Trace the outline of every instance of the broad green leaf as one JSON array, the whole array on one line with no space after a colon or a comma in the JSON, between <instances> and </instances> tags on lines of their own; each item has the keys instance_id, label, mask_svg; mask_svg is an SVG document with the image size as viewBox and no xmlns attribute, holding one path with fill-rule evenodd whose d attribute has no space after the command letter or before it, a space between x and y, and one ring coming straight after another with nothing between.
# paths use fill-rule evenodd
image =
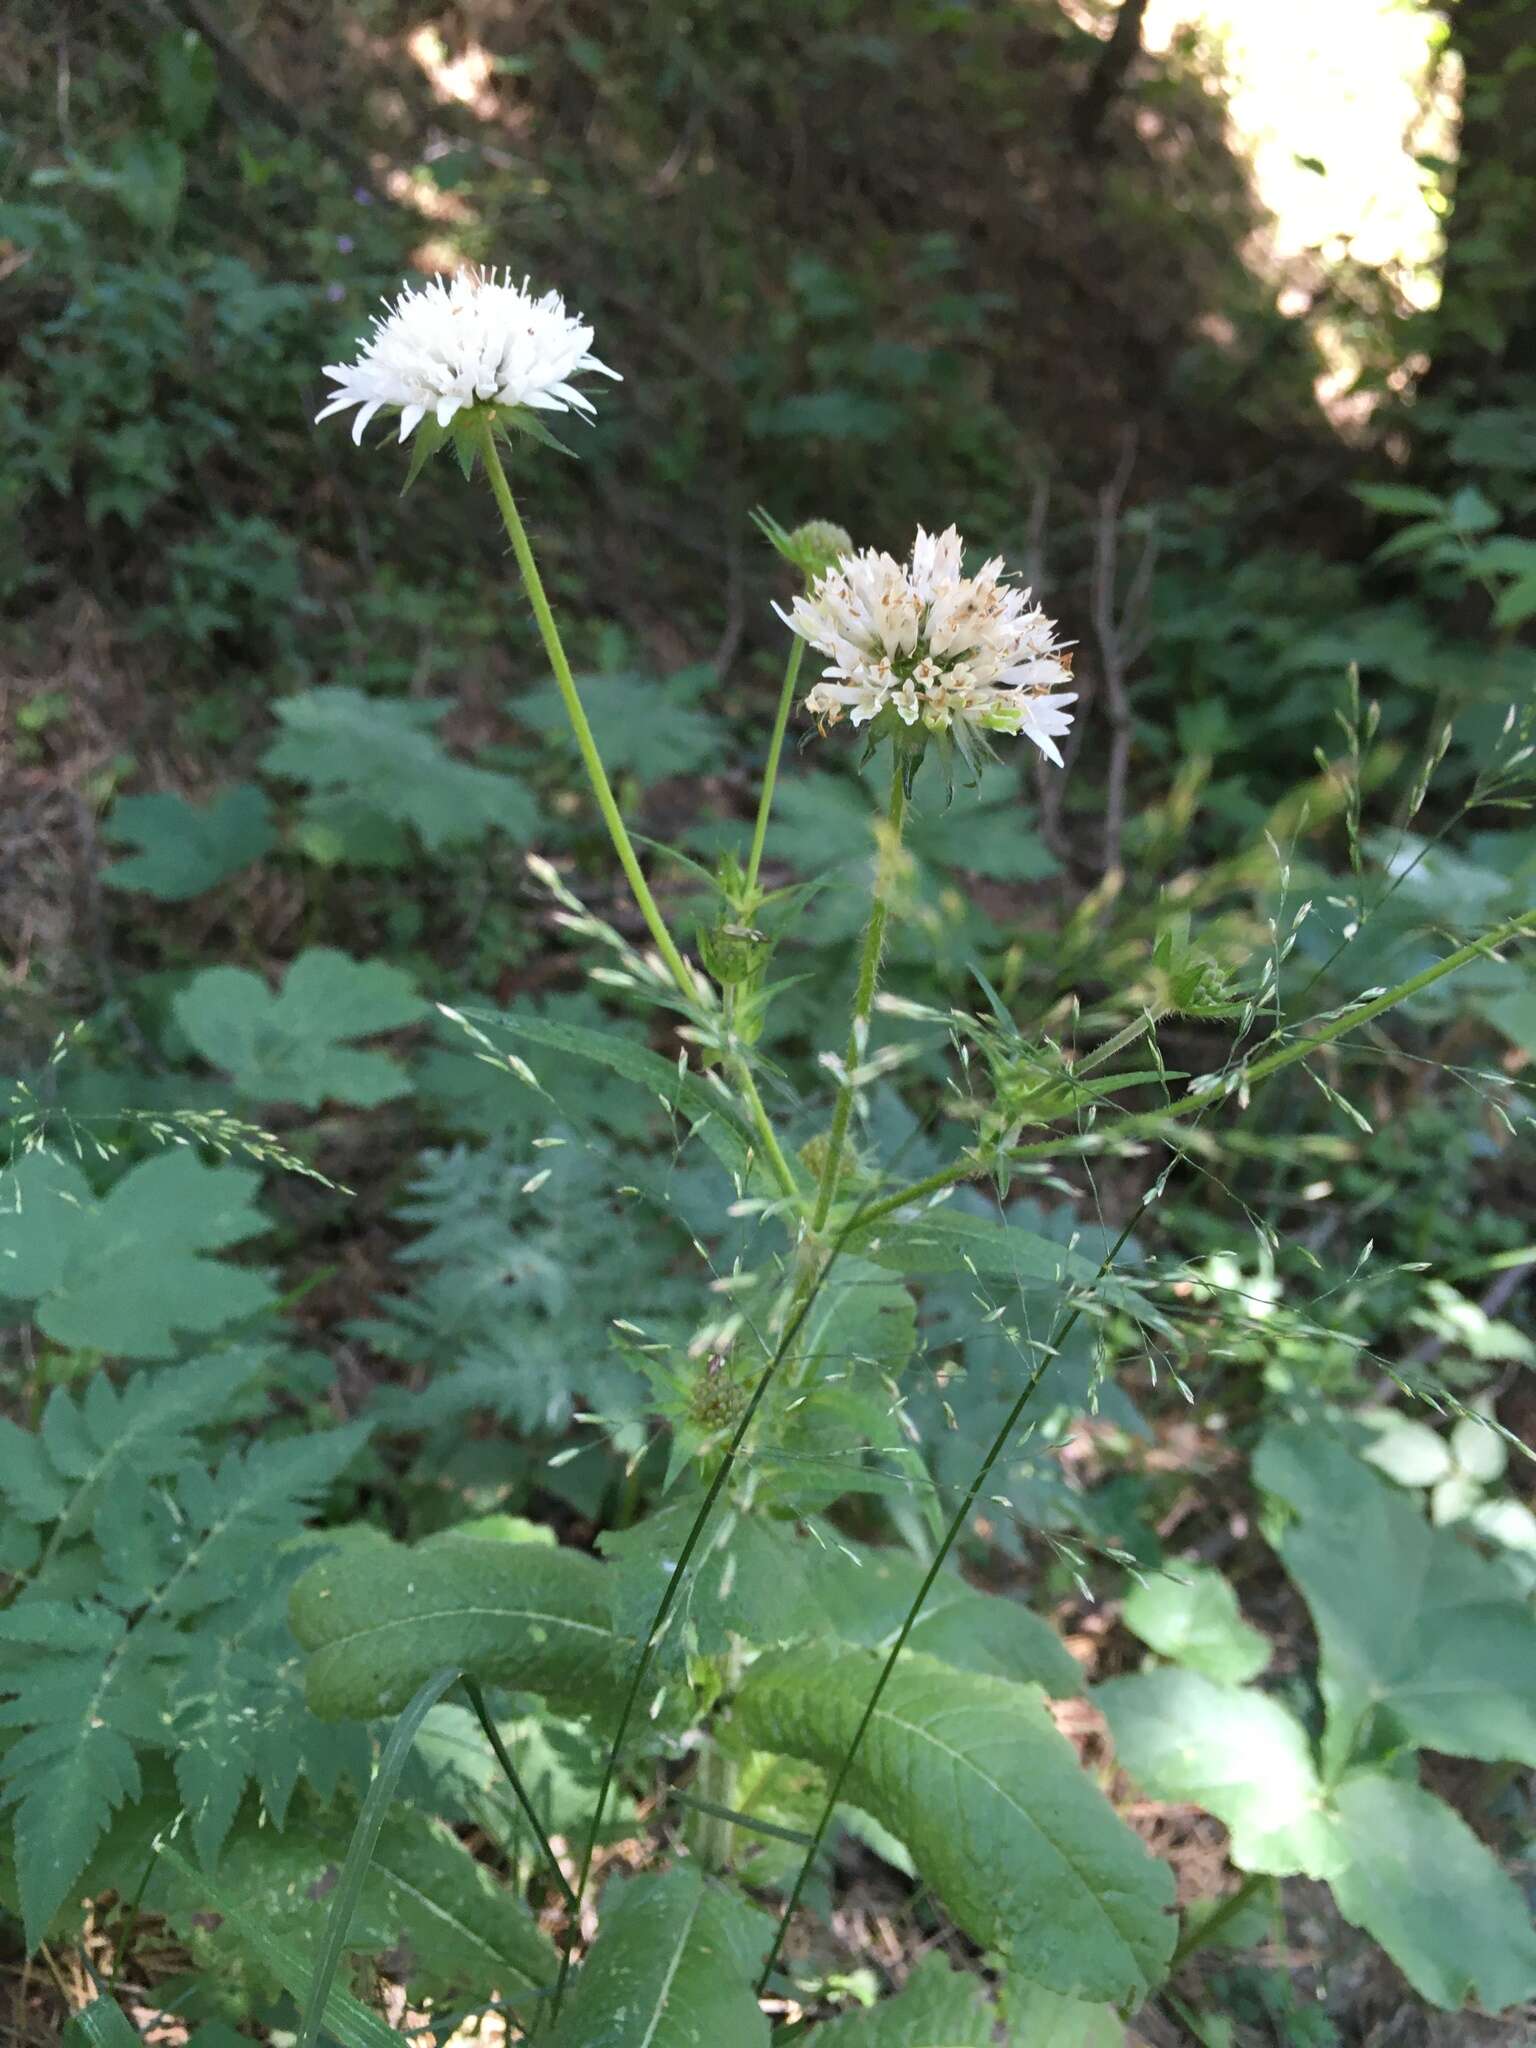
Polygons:
<instances>
[{"instance_id":1,"label":"broad green leaf","mask_svg":"<svg viewBox=\"0 0 1536 2048\"><path fill-rule=\"evenodd\" d=\"M426 1012L407 973L383 963L360 963L331 948L315 948L299 956L289 967L281 993L274 995L259 976L242 968L216 967L200 972L174 999L177 1022L196 1051L212 1065L225 1070L243 1093L259 1101L297 1103L313 1109L328 1098L368 1107L410 1092L410 1082L398 1063L382 1053L358 1050L348 1042L417 1022Z\"/></svg>"},{"instance_id":2,"label":"broad green leaf","mask_svg":"<svg viewBox=\"0 0 1536 2048\"><path fill-rule=\"evenodd\" d=\"M687 775L719 763L727 751L723 727L718 720L689 701L695 693L686 674L665 684L636 674L590 674L577 679L583 704L610 772L627 772L642 784ZM541 732L552 744L575 753L575 744L564 705L553 683L545 683L518 698L516 715L520 722Z\"/></svg>"},{"instance_id":3,"label":"broad green leaf","mask_svg":"<svg viewBox=\"0 0 1536 2048\"><path fill-rule=\"evenodd\" d=\"M205 809L176 794L162 794L120 798L103 828L103 837L114 843L138 847L140 851L105 868L101 879L115 888L141 891L166 901L187 901L263 857L274 843L270 803L254 785L238 784L218 796Z\"/></svg>"},{"instance_id":4,"label":"broad green leaf","mask_svg":"<svg viewBox=\"0 0 1536 2048\"><path fill-rule=\"evenodd\" d=\"M942 1955L929 1955L921 1961L900 1993L882 2000L868 2011L847 2014L816 2027L812 2037L819 2048L991 2048L995 2035L996 2015L977 1976L953 1969Z\"/></svg>"},{"instance_id":5,"label":"broad green leaf","mask_svg":"<svg viewBox=\"0 0 1536 2048\"><path fill-rule=\"evenodd\" d=\"M1361 1412L1358 1419L1370 1432L1370 1440L1361 1453L1367 1461L1403 1487L1426 1487L1438 1483L1452 1471L1453 1456L1444 1439L1426 1424L1388 1409Z\"/></svg>"},{"instance_id":6,"label":"broad green leaf","mask_svg":"<svg viewBox=\"0 0 1536 2048\"><path fill-rule=\"evenodd\" d=\"M923 1655L898 1663L845 1780L845 1795L900 1837L952 1916L976 1942L1005 1951L1014 1970L1066 1996L1117 2001L1141 1998L1161 1978L1173 1943L1172 1878L1114 1813L1051 1721L1040 1689L952 1669ZM835 1770L848 1752L881 1668L880 1657L819 1649L796 1650L764 1662L749 1675L737 1699L736 1717L750 1743Z\"/></svg>"},{"instance_id":7,"label":"broad green leaf","mask_svg":"<svg viewBox=\"0 0 1536 2048\"><path fill-rule=\"evenodd\" d=\"M260 1176L237 1166L206 1167L188 1150L177 1148L135 1165L100 1199L74 1164L42 1151L25 1156L0 1177L0 1298L35 1302L34 1321L59 1345L131 1358L161 1358L174 1354L182 1337L208 1333L269 1307L276 1297L264 1277L205 1256L268 1229L266 1219L251 1203Z\"/></svg>"},{"instance_id":8,"label":"broad green leaf","mask_svg":"<svg viewBox=\"0 0 1536 2048\"><path fill-rule=\"evenodd\" d=\"M159 1852L162 1862L190 1884L192 1891L202 1899L204 1909L212 1909L236 1928L242 1942L281 1985L300 2003L309 1995L315 1965L291 1943L271 1931L264 1917L206 1873L195 1870L169 1841L164 1841ZM400 2048L400 2036L387 2022L339 1986L333 1985L326 2000L325 2027L340 2048Z\"/></svg>"},{"instance_id":9,"label":"broad green leaf","mask_svg":"<svg viewBox=\"0 0 1536 2048\"><path fill-rule=\"evenodd\" d=\"M479 1998L550 1984L557 1964L552 1947L523 1903L440 1822L399 1802L391 1808L372 1853L344 1947L350 1953L375 1954L406 1950L412 1988ZM309 1964L319 1955L338 1872L345 1858L359 1808L345 1799L325 1809L306 1799L279 1830L243 1820L225 1845L216 1868L218 1898L234 1903ZM180 1877L167 1898L174 1915L181 1918L213 1902L200 1872L195 1879Z\"/></svg>"},{"instance_id":10,"label":"broad green leaf","mask_svg":"<svg viewBox=\"0 0 1536 2048\"><path fill-rule=\"evenodd\" d=\"M699 1544L675 1604L666 1644L672 1654L723 1654L735 1638L758 1648L799 1640L814 1626L820 1573L827 1561L819 1545L789 1522L757 1512L745 1516L722 1510L713 1518ZM626 1531L606 1531L598 1540L603 1555L614 1560L608 1591L615 1623L628 1634L643 1638L677 1560L699 1504L691 1493L682 1500L656 1510Z\"/></svg>"},{"instance_id":11,"label":"broad green leaf","mask_svg":"<svg viewBox=\"0 0 1536 2048\"><path fill-rule=\"evenodd\" d=\"M773 1927L768 1917L734 1894L705 1879L694 1864L680 1864L664 1874L614 1878L603 1895L598 1937L575 1982L559 2024L549 2038L549 2048L767 2048L771 2034L752 1987Z\"/></svg>"},{"instance_id":12,"label":"broad green leaf","mask_svg":"<svg viewBox=\"0 0 1536 2048\"><path fill-rule=\"evenodd\" d=\"M1177 1564L1167 1572L1147 1576L1129 1589L1122 1608L1125 1625L1161 1656L1217 1681L1239 1684L1257 1676L1270 1662L1271 1646L1265 1637L1242 1618L1236 1596L1227 1580L1212 1567Z\"/></svg>"},{"instance_id":13,"label":"broad green leaf","mask_svg":"<svg viewBox=\"0 0 1536 2048\"><path fill-rule=\"evenodd\" d=\"M1065 1998L1042 1987L1015 1980L1003 1986L1003 2005L1007 2023L1005 2038L1008 2048L1125 2048L1131 2038L1115 2008L1101 2003L1090 2004Z\"/></svg>"},{"instance_id":14,"label":"broad green leaf","mask_svg":"<svg viewBox=\"0 0 1536 2048\"><path fill-rule=\"evenodd\" d=\"M1469 1997L1488 2010L1501 2010L1536 1998L1536 1935L1525 1899L1473 1833L1450 1808L1416 1784L1371 1772L1345 1778L1334 1794L1341 1862L1330 1880L1339 1911L1382 1945L1420 1996L1444 2008L1459 2009Z\"/></svg>"},{"instance_id":15,"label":"broad green leaf","mask_svg":"<svg viewBox=\"0 0 1536 2048\"><path fill-rule=\"evenodd\" d=\"M1022 1226L972 1215L946 1204L909 1221L889 1217L853 1230L845 1248L871 1262L914 1277L967 1272L984 1281L1009 1281L1024 1290L1090 1289L1100 1299L1148 1321L1156 1319L1143 1297L1115 1273L1101 1274L1096 1262L1065 1244Z\"/></svg>"},{"instance_id":16,"label":"broad green leaf","mask_svg":"<svg viewBox=\"0 0 1536 2048\"><path fill-rule=\"evenodd\" d=\"M386 825L411 827L430 851L478 838L486 829L499 828L520 844L532 837L538 812L528 792L516 778L453 760L432 730L448 708L446 702L373 697L348 687L329 687L281 700L273 707L285 730L262 758L265 772L299 782L314 792L323 812L326 800L342 799L352 807L354 823L370 814Z\"/></svg>"},{"instance_id":17,"label":"broad green leaf","mask_svg":"<svg viewBox=\"0 0 1536 2048\"><path fill-rule=\"evenodd\" d=\"M1053 1698L1070 1697L1083 1691L1081 1670L1051 1625L1011 1596L979 1592L953 1571L945 1571L929 1592L909 1639L910 1648L958 1669L1039 1685ZM905 1551L854 1546L841 1537L830 1537L814 1582L816 1597L841 1640L867 1648L889 1648L926 1574L924 1564Z\"/></svg>"},{"instance_id":18,"label":"broad green leaf","mask_svg":"<svg viewBox=\"0 0 1536 2048\"><path fill-rule=\"evenodd\" d=\"M294 1634L310 1655L304 1680L311 1709L323 1719L369 1719L401 1710L431 1673L452 1665L482 1680L545 1696L556 1708L576 1714L600 1712L612 1703L634 1653L630 1640L615 1633L609 1617L608 1573L593 1559L572 1549L450 1538L407 1547L377 1544L341 1551L310 1568L293 1589L290 1612Z\"/></svg>"},{"instance_id":19,"label":"broad green leaf","mask_svg":"<svg viewBox=\"0 0 1536 2048\"><path fill-rule=\"evenodd\" d=\"M1311 1608L1320 1644L1320 1684L1329 1717L1324 1742L1324 1773L1333 1776L1370 1740L1378 1716L1396 1739L1458 1755L1536 1765L1536 1618L1505 1568L1484 1558L1452 1530L1432 1528L1414 1498L1382 1479L1325 1430L1284 1427L1268 1431L1253 1464L1257 1484L1286 1503L1297 1517L1278 1538L1279 1555Z\"/></svg>"},{"instance_id":20,"label":"broad green leaf","mask_svg":"<svg viewBox=\"0 0 1536 2048\"><path fill-rule=\"evenodd\" d=\"M1202 1805L1229 1827L1233 1862L1246 1871L1285 1876L1301 1870L1314 1877L1331 1876L1339 1861L1336 1840L1325 1813L1323 1793L1305 1730L1283 1704L1251 1689L1219 1684L1197 1673L1169 1668L1096 1686L1093 1697L1108 1719L1122 1768L1153 1798Z\"/></svg>"}]
</instances>

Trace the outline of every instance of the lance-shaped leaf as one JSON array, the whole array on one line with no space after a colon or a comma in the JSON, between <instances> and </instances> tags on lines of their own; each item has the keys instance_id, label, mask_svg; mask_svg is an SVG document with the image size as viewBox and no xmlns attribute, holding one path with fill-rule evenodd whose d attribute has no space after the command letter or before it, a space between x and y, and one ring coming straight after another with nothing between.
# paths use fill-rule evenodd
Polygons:
<instances>
[{"instance_id":1,"label":"lance-shaped leaf","mask_svg":"<svg viewBox=\"0 0 1536 2048\"><path fill-rule=\"evenodd\" d=\"M1327 1431L1284 1428L1268 1431L1253 1465L1258 1484L1290 1506L1296 1518L1280 1537L1278 1552L1312 1610L1321 1649L1320 1684L1329 1715L1324 1742L1324 1775L1335 1778L1372 1737L1372 1722L1381 1715L1388 1734L1418 1746L1486 1760L1512 1760L1536 1767L1536 1618L1509 1572L1480 1555L1453 1530L1432 1528L1413 1498L1381 1478Z\"/></svg>"},{"instance_id":2,"label":"lance-shaped leaf","mask_svg":"<svg viewBox=\"0 0 1536 2048\"><path fill-rule=\"evenodd\" d=\"M952 1916L978 1942L1001 1949L1020 1974L1066 1996L1116 2001L1140 1999L1162 1976L1174 1939L1172 1876L1117 1817L1048 1716L1042 1691L913 1656L897 1664L844 1782L845 1795L899 1837ZM752 1744L835 1770L849 1750L882 1664L878 1657L816 1650L792 1651L753 1670L737 1699L737 1717Z\"/></svg>"},{"instance_id":3,"label":"lance-shaped leaf","mask_svg":"<svg viewBox=\"0 0 1536 2048\"><path fill-rule=\"evenodd\" d=\"M259 1176L236 1166L206 1167L189 1151L175 1149L137 1164L99 1199L74 1163L41 1151L25 1156L0 1177L0 1298L35 1302L34 1319L59 1344L135 1359L172 1356L182 1335L207 1333L266 1308L276 1298L263 1275L221 1264L206 1255L265 1231L268 1222L251 1202Z\"/></svg>"},{"instance_id":4,"label":"lance-shaped leaf","mask_svg":"<svg viewBox=\"0 0 1536 2048\"><path fill-rule=\"evenodd\" d=\"M273 994L257 974L231 967L215 967L198 974L175 999L176 1019L198 1054L228 1073L241 1092L260 1101L299 1103L312 1109L328 1098L369 1107L409 1092L411 1083L396 1062L380 1052L359 1050L349 1042L416 1022L426 1011L408 974L380 962L362 963L328 947L304 952L289 968L281 993Z\"/></svg>"},{"instance_id":5,"label":"lance-shaped leaf","mask_svg":"<svg viewBox=\"0 0 1536 2048\"><path fill-rule=\"evenodd\" d=\"M542 1695L557 1709L574 1714L602 1713L617 1697L634 1652L634 1644L611 1627L605 1569L585 1554L564 1548L482 1541L454 1536L411 1547L376 1542L339 1551L311 1568L294 1587L289 1611L294 1634L309 1652L305 1691L312 1711L323 1719L370 1718L399 1711L432 1673L453 1666L479 1679Z\"/></svg>"},{"instance_id":6,"label":"lance-shaped leaf","mask_svg":"<svg viewBox=\"0 0 1536 2048\"><path fill-rule=\"evenodd\" d=\"M1284 1705L1254 1690L1219 1684L1195 1672L1167 1669L1106 1682L1092 1696L1108 1718L1121 1765L1154 1798L1199 1804L1218 1817L1231 1831L1233 1861L1244 1870L1275 1875L1332 1876L1341 1857L1305 1730Z\"/></svg>"},{"instance_id":7,"label":"lance-shaped leaf","mask_svg":"<svg viewBox=\"0 0 1536 2048\"><path fill-rule=\"evenodd\" d=\"M557 1969L553 1948L525 1906L441 1822L399 1804L392 1809L374 1847L345 1945L354 1954L405 1950L412 1987L485 1998L552 1983ZM331 1895L357 1820L356 1803L342 1799L326 1809L304 1799L280 1831L244 1818L223 1849L216 1869L217 1897L205 1890L202 1873L171 1873L155 1897L179 1922L210 1906L225 1914L234 1905L301 1957L313 1963L326 1931Z\"/></svg>"},{"instance_id":8,"label":"lance-shaped leaf","mask_svg":"<svg viewBox=\"0 0 1536 2048\"><path fill-rule=\"evenodd\" d=\"M614 1879L603 1896L599 1934L549 2042L549 2048L766 2048L771 2034L752 1987L772 1930L767 1916L704 1878L696 1866L684 1864L663 1874Z\"/></svg>"}]
</instances>

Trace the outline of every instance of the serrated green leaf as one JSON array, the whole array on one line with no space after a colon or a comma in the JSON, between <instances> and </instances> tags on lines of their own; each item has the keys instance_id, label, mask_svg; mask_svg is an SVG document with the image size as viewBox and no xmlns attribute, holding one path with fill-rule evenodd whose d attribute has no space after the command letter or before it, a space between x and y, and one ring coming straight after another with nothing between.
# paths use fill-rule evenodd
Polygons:
<instances>
[{"instance_id":1,"label":"serrated green leaf","mask_svg":"<svg viewBox=\"0 0 1536 2048\"><path fill-rule=\"evenodd\" d=\"M522 1901L440 1822L399 1802L390 1810L371 1857L344 1946L353 1955L405 1951L408 1980L415 1992L483 1999L553 1982L555 1953ZM333 1890L357 1820L358 1802L345 1798L326 1808L306 1797L279 1830L243 1818L224 1847L215 1872L217 1896L236 1905L243 1920L255 1919L296 1955L312 1965L320 1952ZM163 1901L181 1922L213 1902L203 1874L184 1870Z\"/></svg>"},{"instance_id":2,"label":"serrated green leaf","mask_svg":"<svg viewBox=\"0 0 1536 2048\"><path fill-rule=\"evenodd\" d=\"M1006 1952L1015 1971L1067 1996L1118 2001L1141 1998L1162 1976L1174 1939L1171 1875L1120 1821L1051 1722L1040 1689L967 1672L916 1655L897 1665L845 1781L846 1795L904 1841L919 1871L971 1938ZM881 1668L878 1657L805 1649L769 1659L750 1674L737 1698L736 1716L752 1744L835 1770L846 1755Z\"/></svg>"},{"instance_id":3,"label":"serrated green leaf","mask_svg":"<svg viewBox=\"0 0 1536 2048\"><path fill-rule=\"evenodd\" d=\"M304 1679L310 1706L322 1719L371 1718L399 1711L432 1672L452 1665L487 1683L504 1683L546 1697L555 1707L578 1715L602 1711L617 1695L634 1650L630 1640L615 1633L609 1618L607 1574L594 1559L569 1549L457 1539L413 1547L374 1545L329 1557L308 1570L293 1589L290 1612L294 1633L310 1655Z\"/></svg>"},{"instance_id":4,"label":"serrated green leaf","mask_svg":"<svg viewBox=\"0 0 1536 2048\"><path fill-rule=\"evenodd\" d=\"M1101 1684L1092 1695L1109 1721L1121 1767L1154 1798L1199 1803L1230 1829L1232 1860L1243 1870L1275 1875L1333 1876L1340 1856L1306 1731L1284 1705L1252 1689L1220 1684L1193 1671L1166 1669Z\"/></svg>"},{"instance_id":5,"label":"serrated green leaf","mask_svg":"<svg viewBox=\"0 0 1536 2048\"><path fill-rule=\"evenodd\" d=\"M373 697L340 685L279 700L274 709L285 730L262 758L265 772L297 781L323 798L341 796L392 824L411 827L431 852L476 839L494 827L523 845L537 826L537 806L522 784L513 777L453 760L431 729L449 708L445 701Z\"/></svg>"},{"instance_id":6,"label":"serrated green leaf","mask_svg":"<svg viewBox=\"0 0 1536 2048\"><path fill-rule=\"evenodd\" d=\"M1330 1881L1341 1914L1381 1943L1422 1998L1447 2009L1459 2009L1469 1997L1495 2012L1536 1998L1536 1935L1525 1899L1473 1833L1450 1808L1416 1784L1372 1772L1346 1777L1333 1796L1342 1862Z\"/></svg>"},{"instance_id":7,"label":"serrated green leaf","mask_svg":"<svg viewBox=\"0 0 1536 2048\"><path fill-rule=\"evenodd\" d=\"M1284 1427L1268 1431L1253 1462L1257 1484L1286 1503L1297 1517L1279 1537L1279 1555L1311 1607L1321 1649L1320 1684L1328 1714L1324 1743L1324 1774L1334 1776L1368 1743L1378 1718L1397 1739L1457 1755L1536 1764L1536 1618L1505 1568L1482 1557L1451 1529L1432 1528L1414 1498L1382 1479L1325 1430Z\"/></svg>"},{"instance_id":8,"label":"serrated green leaf","mask_svg":"<svg viewBox=\"0 0 1536 2048\"><path fill-rule=\"evenodd\" d=\"M164 793L120 798L102 829L102 836L112 843L139 847L140 851L103 869L102 881L116 888L141 891L166 901L188 901L265 856L275 842L269 800L256 786L242 783L225 790L204 809L179 795Z\"/></svg>"},{"instance_id":9,"label":"serrated green leaf","mask_svg":"<svg viewBox=\"0 0 1536 2048\"><path fill-rule=\"evenodd\" d=\"M0 1493L15 1514L29 1521L52 1525L48 1547L50 1554L92 1526L103 1506L125 1475L139 1481L176 1472L193 1454L192 1431L224 1420L239 1393L263 1370L262 1354L246 1349L134 1376L119 1392L104 1373L94 1374L78 1397L57 1386L50 1395L36 1436L7 1423L0 1427Z\"/></svg>"},{"instance_id":10,"label":"serrated green leaf","mask_svg":"<svg viewBox=\"0 0 1536 2048\"><path fill-rule=\"evenodd\" d=\"M943 1956L924 1956L900 1993L882 2000L868 2011L843 2015L814 2029L816 2048L991 2048L995 2035L996 2014L976 1976L953 1969Z\"/></svg>"},{"instance_id":11,"label":"serrated green leaf","mask_svg":"<svg viewBox=\"0 0 1536 2048\"><path fill-rule=\"evenodd\" d=\"M739 1897L705 1879L694 1864L680 1864L664 1874L614 1878L603 1895L598 1937L574 1984L560 2021L549 2038L549 2048L708 2048L767 2048L771 2033L752 1986L772 1930L768 1917Z\"/></svg>"},{"instance_id":12,"label":"serrated green leaf","mask_svg":"<svg viewBox=\"0 0 1536 2048\"><path fill-rule=\"evenodd\" d=\"M382 1053L358 1050L348 1042L413 1023L426 1013L409 975L380 962L360 963L330 948L315 948L299 956L288 969L281 992L274 995L259 976L244 969L217 967L200 972L174 999L177 1022L196 1051L211 1064L226 1071L243 1093L258 1101L298 1103L313 1109L328 1098L369 1107L410 1092L410 1081L397 1062Z\"/></svg>"},{"instance_id":13,"label":"serrated green leaf","mask_svg":"<svg viewBox=\"0 0 1536 2048\"><path fill-rule=\"evenodd\" d=\"M1269 1663L1272 1649L1267 1639L1243 1619L1232 1586L1212 1567L1177 1564L1167 1572L1147 1576L1128 1590L1122 1609L1125 1625L1159 1655L1219 1682L1240 1684L1259 1675Z\"/></svg>"},{"instance_id":14,"label":"serrated green leaf","mask_svg":"<svg viewBox=\"0 0 1536 2048\"><path fill-rule=\"evenodd\" d=\"M269 1307L276 1297L264 1277L203 1256L263 1232L269 1225L250 1200L260 1176L238 1166L205 1167L192 1152L178 1148L134 1166L100 1199L74 1164L42 1151L25 1156L0 1177L0 1297L33 1302L36 1324L57 1343L122 1357L155 1359L173 1355L182 1336L208 1333Z\"/></svg>"},{"instance_id":15,"label":"serrated green leaf","mask_svg":"<svg viewBox=\"0 0 1536 2048\"><path fill-rule=\"evenodd\" d=\"M314 1977L314 1964L290 1943L271 1933L262 1915L247 1906L206 1873L196 1871L168 1841L160 1849L161 1860L185 1879L204 1904L235 1925L243 1942L282 1986L298 2001L307 1997ZM341 2048L399 2048L400 2034L339 1986L332 1985L325 2007L325 2027Z\"/></svg>"}]
</instances>

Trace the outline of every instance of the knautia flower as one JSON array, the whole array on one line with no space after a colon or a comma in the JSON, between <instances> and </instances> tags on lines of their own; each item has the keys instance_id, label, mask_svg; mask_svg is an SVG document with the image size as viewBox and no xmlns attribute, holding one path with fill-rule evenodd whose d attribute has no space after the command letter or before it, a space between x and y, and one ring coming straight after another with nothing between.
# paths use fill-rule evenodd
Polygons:
<instances>
[{"instance_id":1,"label":"knautia flower","mask_svg":"<svg viewBox=\"0 0 1536 2048\"><path fill-rule=\"evenodd\" d=\"M955 746L970 766L989 756L991 735L1026 736L1054 763L1064 765L1055 741L1069 730L1076 692L1058 687L1070 681L1070 655L1055 639L1055 625L1031 599L1031 594L1006 581L1002 558L988 560L974 576L962 575L963 541L953 525L939 536L919 530L907 564L871 549L845 554L780 616L800 636L831 659L804 704L825 728L847 715L855 727L868 726L871 744L891 736L914 769L929 735Z\"/></svg>"},{"instance_id":2,"label":"knautia flower","mask_svg":"<svg viewBox=\"0 0 1536 2048\"><path fill-rule=\"evenodd\" d=\"M520 286L490 270L462 270L449 280L438 277L419 290L408 285L375 323L355 363L326 365L324 374L340 386L316 420L357 406L352 438L359 443L368 424L382 408L399 408L401 442L427 417L445 431L460 412L473 407L592 414L592 403L570 380L585 371L620 377L590 352L594 329L568 312L558 291L534 297L526 279Z\"/></svg>"}]
</instances>

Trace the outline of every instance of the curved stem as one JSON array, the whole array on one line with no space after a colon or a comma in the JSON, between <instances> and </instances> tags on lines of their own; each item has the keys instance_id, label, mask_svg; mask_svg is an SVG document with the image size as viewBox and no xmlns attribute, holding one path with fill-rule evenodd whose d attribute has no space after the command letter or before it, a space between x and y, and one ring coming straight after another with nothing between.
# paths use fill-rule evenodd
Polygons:
<instances>
[{"instance_id":1,"label":"curved stem","mask_svg":"<svg viewBox=\"0 0 1536 2048\"><path fill-rule=\"evenodd\" d=\"M774 795L778 768L806 643L796 634L792 640L764 771L746 878L749 899L755 897L759 872Z\"/></svg>"},{"instance_id":2,"label":"curved stem","mask_svg":"<svg viewBox=\"0 0 1536 2048\"><path fill-rule=\"evenodd\" d=\"M1536 910L1523 912L1368 1002L1328 1021L1322 1028L1250 1063L1233 1067L1232 1075L1248 1088L1367 1023L1513 938L1536 935ZM1058 1137L1011 1149L1006 1156L1011 1163L1059 1157L1069 1153L1102 1150L1122 1139L1156 1135L1167 1120L1215 1106L1223 1097L1223 1089L1195 1089L1154 1110L1130 1114L1105 1128L1080 1138ZM967 1155L893 1195L874 1201L863 1211L862 1222L867 1225L985 1170L982 1161Z\"/></svg>"},{"instance_id":3,"label":"curved stem","mask_svg":"<svg viewBox=\"0 0 1536 2048\"><path fill-rule=\"evenodd\" d=\"M813 1231L824 1227L841 1168L843 1151L855 1093L853 1073L863 1059L867 1043L868 1021L876 987L889 907L886 891L890 862L900 842L905 818L906 800L899 755L893 761L891 790L887 814L889 840L881 846L874 894L862 952L841 1090L838 1096L812 1224Z\"/></svg>"},{"instance_id":4,"label":"curved stem","mask_svg":"<svg viewBox=\"0 0 1536 2048\"><path fill-rule=\"evenodd\" d=\"M675 944L645 878L610 785L567 658L530 543L501 461L490 420L482 419L478 428L478 443L540 635L598 806L638 907L656 945L682 994L691 1004L698 1000L698 987Z\"/></svg>"}]
</instances>

